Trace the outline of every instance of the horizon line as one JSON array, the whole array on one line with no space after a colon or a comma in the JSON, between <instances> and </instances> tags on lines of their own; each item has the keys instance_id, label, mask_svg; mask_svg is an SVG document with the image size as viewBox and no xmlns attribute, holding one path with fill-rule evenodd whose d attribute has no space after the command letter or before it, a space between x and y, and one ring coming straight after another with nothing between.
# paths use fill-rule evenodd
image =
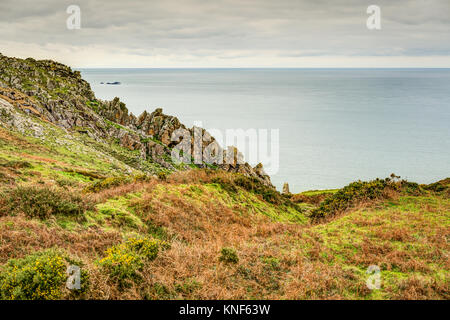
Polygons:
<instances>
[{"instance_id":1,"label":"horizon line","mask_svg":"<svg viewBox=\"0 0 450 320\"><path fill-rule=\"evenodd\" d=\"M139 69L199 69L450 69L450 67L111 67L104 66L100 67L71 67L74 69Z\"/></svg>"}]
</instances>

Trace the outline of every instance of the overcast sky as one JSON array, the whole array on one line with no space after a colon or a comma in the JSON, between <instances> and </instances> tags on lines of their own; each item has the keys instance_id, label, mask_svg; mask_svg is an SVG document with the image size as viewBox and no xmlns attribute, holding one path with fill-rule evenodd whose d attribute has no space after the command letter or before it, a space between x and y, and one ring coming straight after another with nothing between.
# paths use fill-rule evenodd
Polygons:
<instances>
[{"instance_id":1,"label":"overcast sky","mask_svg":"<svg viewBox=\"0 0 450 320\"><path fill-rule=\"evenodd\" d=\"M6 55L21 57L51 58L76 67L450 67L450 0L227 0L99 0L0 0L0 52ZM81 30L67 30L67 7L73 3L81 8ZM381 9L381 30L367 30L367 7L372 4L378 5Z\"/></svg>"}]
</instances>

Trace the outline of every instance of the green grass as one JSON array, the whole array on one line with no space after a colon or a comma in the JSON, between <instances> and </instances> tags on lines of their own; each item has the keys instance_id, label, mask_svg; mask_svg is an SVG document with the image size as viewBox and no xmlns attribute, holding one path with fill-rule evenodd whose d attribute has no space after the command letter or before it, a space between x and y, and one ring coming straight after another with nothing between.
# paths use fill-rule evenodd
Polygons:
<instances>
[{"instance_id":1,"label":"green grass","mask_svg":"<svg viewBox=\"0 0 450 320\"><path fill-rule=\"evenodd\" d=\"M356 268L356 274L363 278L367 277L364 272L370 264L379 265L381 269L381 275L383 283L383 290L376 292L372 292L368 298L373 299L390 298L402 280L417 276L436 281L444 281L450 277L450 272L446 267L444 256L432 257L438 245L433 243L436 229L450 227L450 200L430 195L419 197L403 196L396 200L384 202L379 208L371 209L357 210L328 223L313 227L312 231L318 235L323 244L322 251L330 254L333 258L331 263L340 265L345 268ZM385 256L393 255L391 259L386 259L375 253L368 253L367 250L382 250L386 250ZM397 265L395 253L409 258L399 260ZM364 249L364 245L374 245L372 249ZM358 260L359 264L354 266Z\"/></svg>"},{"instance_id":2,"label":"green grass","mask_svg":"<svg viewBox=\"0 0 450 320\"><path fill-rule=\"evenodd\" d=\"M312 190L301 192L300 194L308 196L324 194L332 194L336 193L339 189L325 189L323 190Z\"/></svg>"},{"instance_id":3,"label":"green grass","mask_svg":"<svg viewBox=\"0 0 450 320\"><path fill-rule=\"evenodd\" d=\"M158 185L152 193L155 198L159 198L166 194L171 194L189 201L198 206L202 206L207 198L212 203L217 203L238 210L243 214L249 214L263 215L268 217L273 221L303 224L308 222L306 215L292 207L280 205L280 206L267 202L258 195L239 188L236 192L232 193L222 187L222 185L215 183L192 185L185 184L173 185Z\"/></svg>"},{"instance_id":4,"label":"green grass","mask_svg":"<svg viewBox=\"0 0 450 320\"><path fill-rule=\"evenodd\" d=\"M124 196L111 199L108 199L108 201L97 205L98 217L102 217L103 221L107 221L113 226L130 230L136 230L140 228L144 227L144 224L138 216L134 214L133 209L130 205L130 201L131 201L140 197L140 193L132 193Z\"/></svg>"}]
</instances>

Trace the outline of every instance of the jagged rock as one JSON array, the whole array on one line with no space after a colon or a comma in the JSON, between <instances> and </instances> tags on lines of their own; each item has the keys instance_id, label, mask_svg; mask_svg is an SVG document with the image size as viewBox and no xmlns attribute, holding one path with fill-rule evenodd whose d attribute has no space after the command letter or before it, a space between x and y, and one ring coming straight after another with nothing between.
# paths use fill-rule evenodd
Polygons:
<instances>
[{"instance_id":1,"label":"jagged rock","mask_svg":"<svg viewBox=\"0 0 450 320\"><path fill-rule=\"evenodd\" d=\"M128 110L123 102L121 102L119 98L115 97L112 101L103 101L101 108L98 109L99 114L106 118L108 120L112 121L121 125L128 126L130 123L130 118L128 114Z\"/></svg>"},{"instance_id":2,"label":"jagged rock","mask_svg":"<svg viewBox=\"0 0 450 320\"><path fill-rule=\"evenodd\" d=\"M257 179L267 186L272 186L269 176L265 174L261 164L253 168L249 164L244 162L242 154L233 146L223 151L218 144L207 150L215 140L204 128L187 129L175 116L164 115L162 108L158 108L151 113L144 111L138 118L129 112L125 104L117 97L110 101L103 101L96 98L88 82L82 79L80 73L64 65L50 60L18 59L0 55L0 98L33 117L37 117L66 130L86 134L96 141L104 144L117 143L124 148L134 151L139 151L139 158L154 162L170 170L176 170L170 162L171 150L178 142L170 140L174 131L181 128L187 130L194 140L194 133L200 134L203 138L196 148L192 148L192 157L203 159L203 155L208 152L212 152L212 156L217 158L218 167L223 170L240 173ZM15 113L8 113L16 120L8 120L10 125L16 125L23 130L32 123ZM196 167L205 167L205 163L197 163ZM42 129L34 128L37 136ZM151 139L159 140L162 144L152 141ZM222 155L224 162L219 164ZM198 142L193 140L193 144Z\"/></svg>"},{"instance_id":3,"label":"jagged rock","mask_svg":"<svg viewBox=\"0 0 450 320\"><path fill-rule=\"evenodd\" d=\"M291 194L289 189L289 185L286 181L286 183L284 183L282 193L287 195Z\"/></svg>"},{"instance_id":4,"label":"jagged rock","mask_svg":"<svg viewBox=\"0 0 450 320\"><path fill-rule=\"evenodd\" d=\"M139 150L142 148L142 144L140 141L140 136L136 134L130 133L124 130L120 130L120 132L119 136L121 136L120 141L120 145L130 150Z\"/></svg>"},{"instance_id":5,"label":"jagged rock","mask_svg":"<svg viewBox=\"0 0 450 320\"><path fill-rule=\"evenodd\" d=\"M145 111L138 117L136 125L143 133L156 138L164 143L165 145L170 146L172 145L171 138L173 132L177 129L181 128L185 128L176 117L164 115L161 108L157 108L155 111L150 114Z\"/></svg>"},{"instance_id":6,"label":"jagged rock","mask_svg":"<svg viewBox=\"0 0 450 320\"><path fill-rule=\"evenodd\" d=\"M44 129L43 127L28 117L24 115L19 112L17 106L13 105L8 101L4 99L4 96L0 96L0 121L3 125L12 130L16 130L22 133L29 132L35 137L40 137L43 135Z\"/></svg>"}]
</instances>

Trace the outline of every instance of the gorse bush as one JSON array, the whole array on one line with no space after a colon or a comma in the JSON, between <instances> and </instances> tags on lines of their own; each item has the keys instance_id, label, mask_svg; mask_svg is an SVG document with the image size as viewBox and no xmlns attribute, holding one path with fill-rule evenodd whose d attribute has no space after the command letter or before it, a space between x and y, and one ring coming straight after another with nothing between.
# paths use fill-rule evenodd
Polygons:
<instances>
[{"instance_id":1,"label":"gorse bush","mask_svg":"<svg viewBox=\"0 0 450 320\"><path fill-rule=\"evenodd\" d=\"M411 195L418 196L423 194L423 190L418 183L410 182L403 180L400 182L400 186L403 192L409 195Z\"/></svg>"},{"instance_id":2,"label":"gorse bush","mask_svg":"<svg viewBox=\"0 0 450 320\"><path fill-rule=\"evenodd\" d=\"M66 272L69 262L65 256L58 252L53 250L46 250L48 251L38 252L21 259L11 259L1 268L0 277L0 298L10 300L28 300L32 299L43 300L48 300L61 299L67 292L65 286L68 276ZM86 291L88 284L88 274L84 270L81 274L81 291Z\"/></svg>"},{"instance_id":3,"label":"gorse bush","mask_svg":"<svg viewBox=\"0 0 450 320\"><path fill-rule=\"evenodd\" d=\"M64 258L53 252L47 252L45 253L32 255L22 259L11 259L2 270L0 277L0 290L2 299L6 299L11 300L18 299L22 300L27 299L43 299L48 300L61 298L62 294L62 288L66 279L66 267Z\"/></svg>"},{"instance_id":4,"label":"gorse bush","mask_svg":"<svg viewBox=\"0 0 450 320\"><path fill-rule=\"evenodd\" d=\"M344 211L364 201L387 198L387 189L398 190L400 189L400 185L388 178L386 179L376 179L368 182L360 181L354 182L343 188L324 200L319 207L311 211L311 216L313 219L319 219L332 216Z\"/></svg>"},{"instance_id":5,"label":"gorse bush","mask_svg":"<svg viewBox=\"0 0 450 320\"><path fill-rule=\"evenodd\" d=\"M23 214L31 218L36 218L45 219L55 215L59 215L81 217L84 211L93 208L93 205L88 202L83 200L78 194L63 192L52 188L44 187L35 187L18 187L7 191L0 195L0 215L12 215Z\"/></svg>"},{"instance_id":6,"label":"gorse bush","mask_svg":"<svg viewBox=\"0 0 450 320\"><path fill-rule=\"evenodd\" d=\"M232 179L227 179L220 177L213 178L211 182L219 185L225 190L231 194L238 192L238 188L241 188L245 190L261 196L264 200L270 203L278 205L285 204L289 204L293 205L290 200L282 195L275 189L262 184L259 180L241 175L238 175Z\"/></svg>"},{"instance_id":7,"label":"gorse bush","mask_svg":"<svg viewBox=\"0 0 450 320\"><path fill-rule=\"evenodd\" d=\"M167 180L167 173L163 171L158 171L157 174L157 176L160 180L165 181Z\"/></svg>"},{"instance_id":8,"label":"gorse bush","mask_svg":"<svg viewBox=\"0 0 450 320\"><path fill-rule=\"evenodd\" d=\"M270 203L275 204L283 204L286 200L281 194L274 189L264 185L259 181L255 178L251 178L244 176L239 176L233 181L236 185L241 187L245 190L261 195L264 200Z\"/></svg>"},{"instance_id":9,"label":"gorse bush","mask_svg":"<svg viewBox=\"0 0 450 320\"><path fill-rule=\"evenodd\" d=\"M128 279L133 279L138 277L138 272L143 266L143 259L137 253L130 250L122 245L118 245L110 248L105 251L106 256L98 262L103 268L107 270L113 279L117 280L120 284L125 284Z\"/></svg>"},{"instance_id":10,"label":"gorse bush","mask_svg":"<svg viewBox=\"0 0 450 320\"><path fill-rule=\"evenodd\" d=\"M125 242L125 246L132 251L137 253L143 257L148 260L154 260L157 256L160 247L165 247L168 245L164 242L159 240L154 239L142 238L130 238Z\"/></svg>"},{"instance_id":11,"label":"gorse bush","mask_svg":"<svg viewBox=\"0 0 450 320\"><path fill-rule=\"evenodd\" d=\"M227 263L231 263L235 264L239 262L239 258L235 249L233 248L222 248L220 254L219 261L221 261Z\"/></svg>"},{"instance_id":12,"label":"gorse bush","mask_svg":"<svg viewBox=\"0 0 450 320\"><path fill-rule=\"evenodd\" d=\"M424 186L424 190L425 188L426 190L438 193L442 193L449 190L450 188L450 178L446 178L437 182Z\"/></svg>"},{"instance_id":13,"label":"gorse bush","mask_svg":"<svg viewBox=\"0 0 450 320\"><path fill-rule=\"evenodd\" d=\"M117 280L122 286L129 284L129 280L134 280L139 279L139 272L143 267L145 262L154 260L157 256L160 249L165 249L169 246L167 243L156 239L138 238L133 237L128 239L124 243L108 248L105 252L105 257L99 261L99 265L106 269L109 272L113 279Z\"/></svg>"}]
</instances>

